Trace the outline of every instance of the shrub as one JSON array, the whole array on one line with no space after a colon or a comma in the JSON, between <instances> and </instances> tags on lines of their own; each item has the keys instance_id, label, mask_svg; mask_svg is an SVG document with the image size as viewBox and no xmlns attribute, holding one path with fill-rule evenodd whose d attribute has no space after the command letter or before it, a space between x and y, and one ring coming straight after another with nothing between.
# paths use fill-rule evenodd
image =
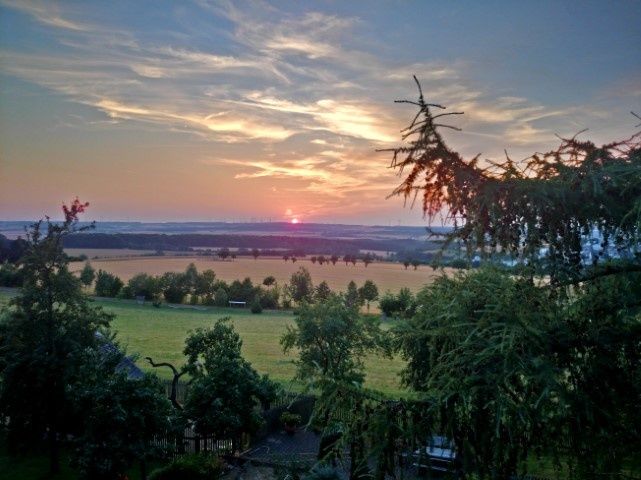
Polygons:
<instances>
[{"instance_id":1,"label":"shrub","mask_svg":"<svg viewBox=\"0 0 641 480\"><path fill-rule=\"evenodd\" d=\"M251 305L251 313L255 314L259 314L263 312L263 308L261 305L260 300L257 296L252 302Z\"/></svg>"},{"instance_id":2,"label":"shrub","mask_svg":"<svg viewBox=\"0 0 641 480\"><path fill-rule=\"evenodd\" d=\"M223 462L217 457L204 454L193 454L181 456L172 461L170 464L155 470L149 475L149 480L181 480L185 479L194 480L215 480L219 478L223 470Z\"/></svg>"},{"instance_id":3,"label":"shrub","mask_svg":"<svg viewBox=\"0 0 641 480\"><path fill-rule=\"evenodd\" d=\"M408 288L402 288L397 295L395 295L389 291L384 294L379 301L379 307L384 314L389 317L395 317L410 318L414 313L416 309L416 301L414 296Z\"/></svg>"},{"instance_id":4,"label":"shrub","mask_svg":"<svg viewBox=\"0 0 641 480\"><path fill-rule=\"evenodd\" d=\"M10 263L6 262L0 265L0 286L7 287L18 287L22 285L22 273L21 269L17 266Z\"/></svg>"},{"instance_id":5,"label":"shrub","mask_svg":"<svg viewBox=\"0 0 641 480\"><path fill-rule=\"evenodd\" d=\"M266 290L260 289L260 294L259 298L261 307L265 309L277 309L279 305L279 291L276 289L272 289Z\"/></svg>"},{"instance_id":6,"label":"shrub","mask_svg":"<svg viewBox=\"0 0 641 480\"><path fill-rule=\"evenodd\" d=\"M458 269L467 269L468 267L468 263L466 260L462 259L452 259L448 264L450 267Z\"/></svg>"},{"instance_id":7,"label":"shrub","mask_svg":"<svg viewBox=\"0 0 641 480\"><path fill-rule=\"evenodd\" d=\"M163 295L168 303L174 303L178 304L182 303L185 297L189 292L188 280L186 274L173 272L167 272L162 276L160 281Z\"/></svg>"},{"instance_id":8,"label":"shrub","mask_svg":"<svg viewBox=\"0 0 641 480\"><path fill-rule=\"evenodd\" d=\"M216 306L223 307L228 306L228 302L229 298L227 292L221 287L219 287L216 291L214 296L214 300L213 301Z\"/></svg>"},{"instance_id":9,"label":"shrub","mask_svg":"<svg viewBox=\"0 0 641 480\"><path fill-rule=\"evenodd\" d=\"M382 312L388 317L392 317L395 313L399 311L399 303L395 295L391 292L387 291L381 298L379 302L379 307Z\"/></svg>"},{"instance_id":10,"label":"shrub","mask_svg":"<svg viewBox=\"0 0 641 480\"><path fill-rule=\"evenodd\" d=\"M80 280L82 284L88 287L92 284L95 278L95 269L91 266L89 262L86 263L80 274Z\"/></svg>"},{"instance_id":11,"label":"shrub","mask_svg":"<svg viewBox=\"0 0 641 480\"><path fill-rule=\"evenodd\" d=\"M139 296L144 296L146 300L151 300L161 294L161 283L159 278L143 273L139 273L131 278L127 283L128 291L132 298Z\"/></svg>"},{"instance_id":12,"label":"shrub","mask_svg":"<svg viewBox=\"0 0 641 480\"><path fill-rule=\"evenodd\" d=\"M117 297L124 285L118 277L102 270L99 270L96 276L95 289L95 293L97 296L108 297Z\"/></svg>"},{"instance_id":13,"label":"shrub","mask_svg":"<svg viewBox=\"0 0 641 480\"><path fill-rule=\"evenodd\" d=\"M284 411L280 417L280 421L285 425L294 427L299 425L302 419L301 415L293 413L288 411Z\"/></svg>"},{"instance_id":14,"label":"shrub","mask_svg":"<svg viewBox=\"0 0 641 480\"><path fill-rule=\"evenodd\" d=\"M258 292L256 287L252 283L251 279L247 276L242 282L238 280L233 281L229 287L228 292L229 299L233 301L241 301L250 302L256 296Z\"/></svg>"}]
</instances>

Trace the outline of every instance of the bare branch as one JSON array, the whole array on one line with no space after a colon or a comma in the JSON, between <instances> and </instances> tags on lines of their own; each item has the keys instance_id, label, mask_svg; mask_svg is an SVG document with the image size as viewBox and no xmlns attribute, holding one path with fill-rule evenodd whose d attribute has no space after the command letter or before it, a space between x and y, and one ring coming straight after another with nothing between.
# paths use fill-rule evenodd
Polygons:
<instances>
[{"instance_id":1,"label":"bare branch","mask_svg":"<svg viewBox=\"0 0 641 480\"><path fill-rule=\"evenodd\" d=\"M186 371L179 372L173 365L167 362L161 362L157 363L153 361L151 357L144 357L151 365L154 368L166 367L171 369L173 376L171 387L170 395L168 397L174 407L179 410L183 410L183 406L177 401L177 387L180 377L184 375Z\"/></svg>"}]
</instances>

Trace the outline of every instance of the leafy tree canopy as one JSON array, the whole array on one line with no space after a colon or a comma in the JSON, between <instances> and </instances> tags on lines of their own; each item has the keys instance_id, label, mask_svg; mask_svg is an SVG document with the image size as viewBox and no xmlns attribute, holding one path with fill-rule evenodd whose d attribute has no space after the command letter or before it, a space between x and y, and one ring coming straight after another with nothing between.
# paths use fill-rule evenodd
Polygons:
<instances>
[{"instance_id":1,"label":"leafy tree canopy","mask_svg":"<svg viewBox=\"0 0 641 480\"><path fill-rule=\"evenodd\" d=\"M298 348L297 378L312 383L330 379L337 382L354 382L360 384L364 381L364 359L367 354L374 351L388 352L388 345L377 320L359 315L357 308L348 306L340 295L331 294L327 300L314 304L302 304L294 321L296 326L288 326L287 331L280 340L285 353Z\"/></svg>"},{"instance_id":2,"label":"leafy tree canopy","mask_svg":"<svg viewBox=\"0 0 641 480\"><path fill-rule=\"evenodd\" d=\"M289 285L291 299L298 303L305 301L309 301L312 299L313 291L313 286L311 276L308 270L304 267L300 267L298 271L292 274Z\"/></svg>"},{"instance_id":3,"label":"leafy tree canopy","mask_svg":"<svg viewBox=\"0 0 641 480\"><path fill-rule=\"evenodd\" d=\"M97 349L101 343L95 332L107 332L111 316L92 304L82 292L78 278L69 271L67 258L62 247L64 237L83 228L78 228L78 217L88 205L76 200L68 207L63 204L64 222L56 224L48 220L36 222L27 233L27 249L22 259L24 280L19 294L12 302L11 308L3 312L0 325L0 413L8 419L9 443L15 447L22 446L34 447L40 445L43 438L47 438L52 474L59 470L58 444L60 436L69 430L71 416L67 386L78 380L86 349Z\"/></svg>"},{"instance_id":4,"label":"leafy tree canopy","mask_svg":"<svg viewBox=\"0 0 641 480\"><path fill-rule=\"evenodd\" d=\"M72 457L72 463L79 471L84 479L109 480L123 476L134 463L140 462L142 472L146 472L146 461L165 453L153 444L154 437L170 431L172 414L171 405L165 395L164 387L155 376L147 374L142 378L129 378L125 369L120 368L125 355L116 347L86 352L86 357L77 382L69 387L73 408L82 422L74 440L75 448Z\"/></svg>"},{"instance_id":5,"label":"leafy tree canopy","mask_svg":"<svg viewBox=\"0 0 641 480\"><path fill-rule=\"evenodd\" d=\"M80 280L82 284L86 286L90 286L93 282L96 274L94 269L89 262L86 262L85 265L81 271L80 276Z\"/></svg>"},{"instance_id":6,"label":"leafy tree canopy","mask_svg":"<svg viewBox=\"0 0 641 480\"><path fill-rule=\"evenodd\" d=\"M193 421L196 429L200 434L214 436L224 439L228 438L237 439L241 433L254 433L260 426L263 420L254 407L260 403L268 403L274 398L275 386L266 376L261 377L241 355L242 340L230 323L229 317L217 320L212 328L196 330L187 338L184 351L187 361L184 369L193 378L184 409L185 416Z\"/></svg>"},{"instance_id":7,"label":"leafy tree canopy","mask_svg":"<svg viewBox=\"0 0 641 480\"><path fill-rule=\"evenodd\" d=\"M366 303L369 312L370 302L376 300L378 297L379 291L378 293L378 288L374 282L370 280L366 280L362 287L358 288L358 293L361 301Z\"/></svg>"}]
</instances>

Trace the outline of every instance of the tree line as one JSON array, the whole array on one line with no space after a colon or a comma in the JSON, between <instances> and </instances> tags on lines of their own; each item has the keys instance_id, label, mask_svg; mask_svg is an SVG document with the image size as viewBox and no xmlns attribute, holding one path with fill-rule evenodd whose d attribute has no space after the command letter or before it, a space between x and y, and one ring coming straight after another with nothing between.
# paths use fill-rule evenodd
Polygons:
<instances>
[{"instance_id":1,"label":"tree line","mask_svg":"<svg viewBox=\"0 0 641 480\"><path fill-rule=\"evenodd\" d=\"M421 249L429 247L432 243L413 239L370 239L364 238L348 239L309 237L299 237L288 235L207 234L144 234L138 233L120 234L95 233L79 232L64 239L66 248L96 248L175 251L189 251L195 247L215 250L232 246L249 250L256 248L275 251L283 250L297 254L326 254L330 252L338 255L357 254L361 251L391 251ZM431 245L436 248L437 244Z\"/></svg>"},{"instance_id":2,"label":"tree line","mask_svg":"<svg viewBox=\"0 0 641 480\"><path fill-rule=\"evenodd\" d=\"M102 270L95 271L88 261L78 275L81 283L87 287L94 285L95 296L128 299L142 298L159 306L162 300L169 303L227 307L230 301L244 302L259 314L264 309L290 308L303 302L311 303L324 300L332 292L327 282L323 281L319 285L314 285L309 271L303 266L292 274L288 283L279 286L274 276L267 276L260 285L255 285L249 277L228 283L218 278L213 270L209 269L200 273L192 262L184 272L170 272L157 276L141 273L135 275L125 283L118 277ZM359 306L367 305L368 311L371 302L378 299L378 288L373 281L367 279L360 288L352 281L348 282L346 295Z\"/></svg>"}]
</instances>

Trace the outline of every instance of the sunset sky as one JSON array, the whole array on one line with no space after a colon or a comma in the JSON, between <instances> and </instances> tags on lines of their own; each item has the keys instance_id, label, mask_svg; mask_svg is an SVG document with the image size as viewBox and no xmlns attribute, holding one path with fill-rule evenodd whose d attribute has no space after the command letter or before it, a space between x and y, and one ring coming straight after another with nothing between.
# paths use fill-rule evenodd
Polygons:
<instances>
[{"instance_id":1,"label":"sunset sky","mask_svg":"<svg viewBox=\"0 0 641 480\"><path fill-rule=\"evenodd\" d=\"M451 144L465 154L499 159L505 148L515 159L557 145L555 134L571 135L588 127L587 137L601 142L632 135L638 122L629 112L641 113L641 1L560 2L330 1L325 2L91 1L39 2L23 0L0 0L0 220L29 219L56 213L59 203L77 196L92 203L90 218L98 220L298 220L305 222L418 225L424 222L420 210L405 208L400 198L385 199L400 179L388 168L390 157L374 151L399 143L399 133L415 111L392 100L417 97L412 75L419 77L429 100L466 112L456 123L464 131L445 133Z\"/></svg>"}]
</instances>

